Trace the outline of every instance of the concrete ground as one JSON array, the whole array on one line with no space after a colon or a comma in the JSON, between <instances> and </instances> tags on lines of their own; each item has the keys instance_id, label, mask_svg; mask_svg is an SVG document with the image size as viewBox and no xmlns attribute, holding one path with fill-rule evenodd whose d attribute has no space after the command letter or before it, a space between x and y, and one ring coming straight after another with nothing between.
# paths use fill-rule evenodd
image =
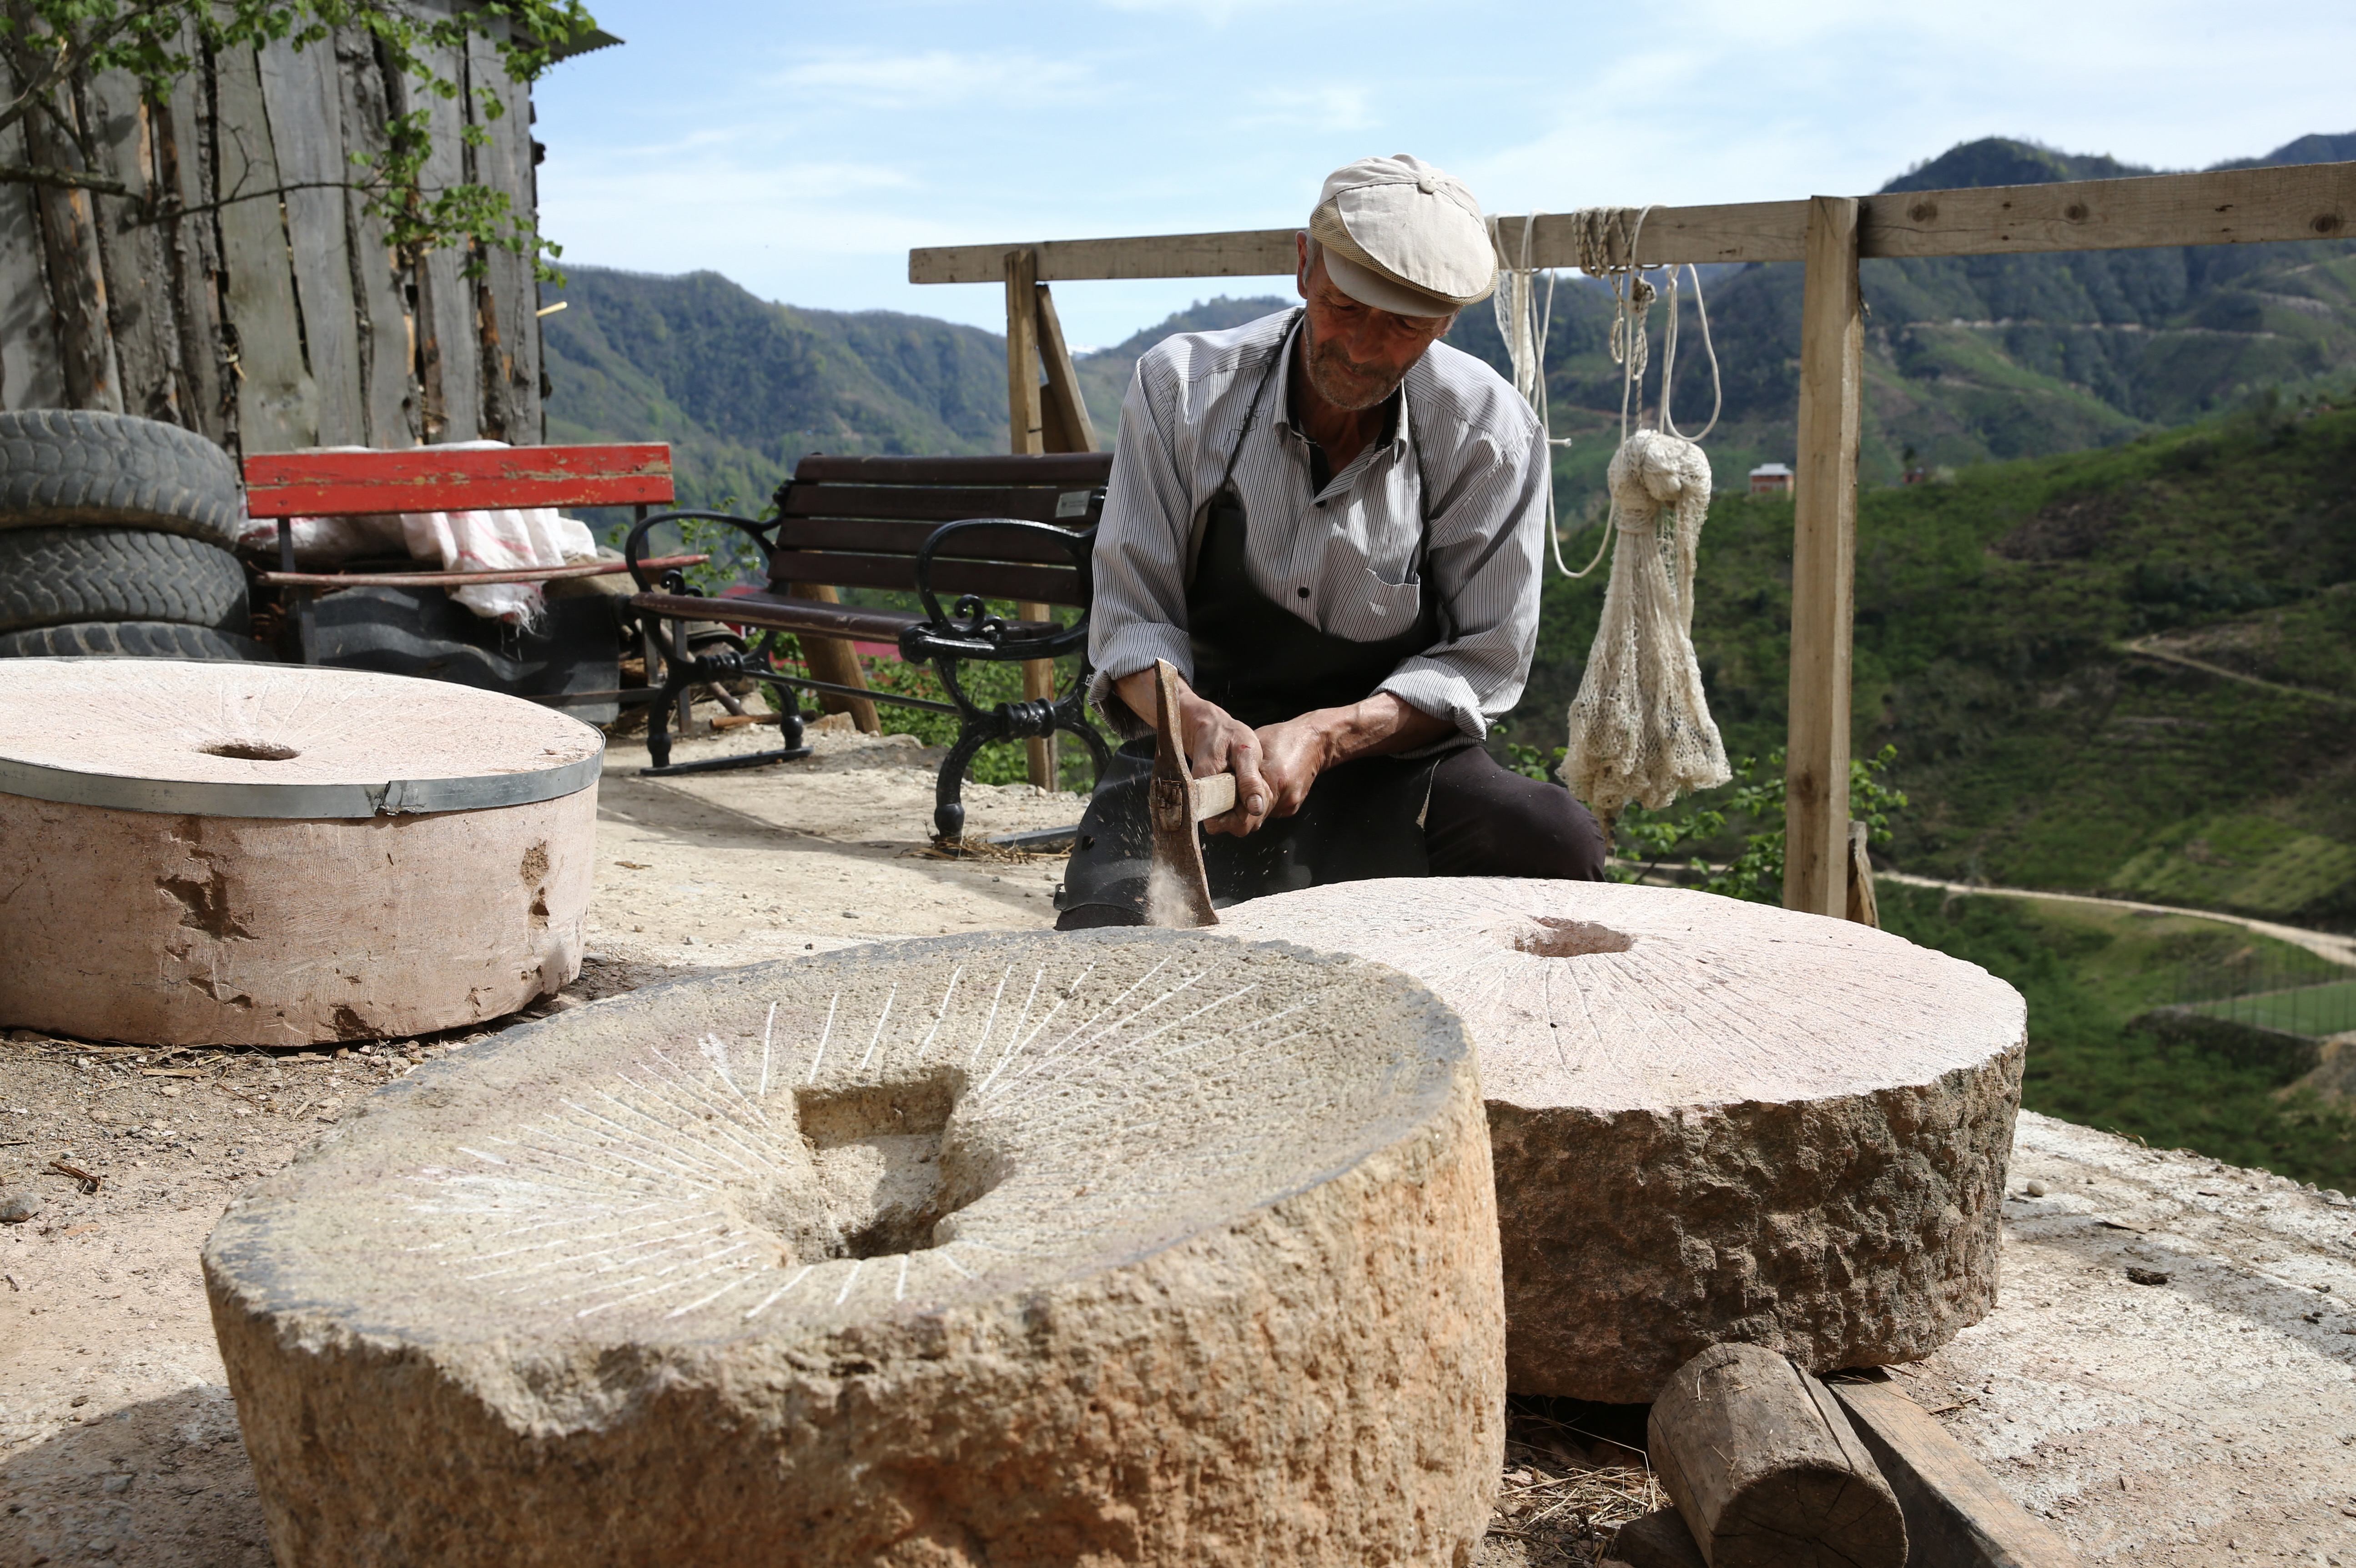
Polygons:
<instances>
[{"instance_id":1,"label":"concrete ground","mask_svg":"<svg viewBox=\"0 0 2356 1568\"><path fill-rule=\"evenodd\" d=\"M2000 1309L1901 1378L2023 1505L2051 1520L2088 1561L2189 1567L2222 1563L2356 1563L2356 1207L2264 1176L2026 1115L2015 1145ZM220 1568L268 1563L262 1521L206 1312L196 1249L230 1194L322 1135L359 1097L433 1053L464 1051L479 1031L341 1054L142 1051L12 1036L0 1049L0 1206L15 1196L37 1211L0 1229L0 1568L89 1562ZM928 850L933 757L907 741L821 732L809 761L740 773L641 780L642 751L616 744L603 784L589 963L559 1008L687 972L896 936L1051 924L1057 859L949 860ZM1519 1411L1499 1515L1477 1561L1490 1568L1594 1562L1614 1522L1655 1497L1637 1452L1640 1411ZM1071 824L1080 802L1023 787L968 787L973 831L987 834ZM680 760L761 745L742 731L681 746ZM60 1165L102 1179L94 1192Z\"/></svg>"}]
</instances>

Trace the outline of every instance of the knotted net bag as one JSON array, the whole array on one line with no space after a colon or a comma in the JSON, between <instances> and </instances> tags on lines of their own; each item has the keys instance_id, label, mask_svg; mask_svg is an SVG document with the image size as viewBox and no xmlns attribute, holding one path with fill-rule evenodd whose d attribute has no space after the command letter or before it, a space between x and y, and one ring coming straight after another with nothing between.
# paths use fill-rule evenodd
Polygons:
<instances>
[{"instance_id":1,"label":"knotted net bag","mask_svg":"<svg viewBox=\"0 0 2356 1568\"><path fill-rule=\"evenodd\" d=\"M1721 739L1709 713L1691 636L1695 558L1711 493L1710 466L1697 443L1665 432L1639 430L1624 441L1607 470L1612 522L1620 536L1597 634L1579 691L1569 711L1569 743L1560 775L1578 796L1608 820L1631 801L1659 810L1683 793L1725 784L1730 775Z\"/></svg>"}]
</instances>

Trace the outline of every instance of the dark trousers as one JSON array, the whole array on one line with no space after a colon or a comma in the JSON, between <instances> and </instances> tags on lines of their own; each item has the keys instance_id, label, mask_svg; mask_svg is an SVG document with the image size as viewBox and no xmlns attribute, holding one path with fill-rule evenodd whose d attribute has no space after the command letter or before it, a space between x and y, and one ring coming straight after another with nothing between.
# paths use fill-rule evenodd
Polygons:
<instances>
[{"instance_id":1,"label":"dark trousers","mask_svg":"<svg viewBox=\"0 0 2356 1568\"><path fill-rule=\"evenodd\" d=\"M1505 768L1477 745L1451 752L1434 768L1422 827L1431 875L1449 877L1510 877L1601 881L1607 852L1596 818L1560 784L1531 779ZM1061 931L1143 923L1141 912L1092 902L1066 910L1056 924Z\"/></svg>"}]
</instances>

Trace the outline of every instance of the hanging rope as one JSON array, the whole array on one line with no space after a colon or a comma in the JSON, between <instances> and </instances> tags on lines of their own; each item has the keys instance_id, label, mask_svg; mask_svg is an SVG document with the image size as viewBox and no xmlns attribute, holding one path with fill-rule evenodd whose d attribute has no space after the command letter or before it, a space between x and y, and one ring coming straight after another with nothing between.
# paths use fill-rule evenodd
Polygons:
<instances>
[{"instance_id":1,"label":"hanging rope","mask_svg":"<svg viewBox=\"0 0 2356 1568\"><path fill-rule=\"evenodd\" d=\"M1671 434L1678 434L1670 409L1679 324L1677 268L1637 265L1633 260L1644 221L1654 208L1580 208L1569 215L1578 269L1604 282L1613 295L1614 310L1608 345L1612 361L1622 368L1622 440L1626 441L1650 357L1647 316L1661 293L1644 272L1665 272L1670 310L1665 333L1660 422ZM1547 268L1543 303L1539 300L1531 252L1536 224L1543 212L1522 217L1516 244L1509 244L1504 219L1493 215L1487 221L1499 258L1500 281L1492 304L1510 363L1515 388L1537 415L1549 446L1569 446L1573 439L1551 437L1544 366L1558 272ZM1722 382L1712 343L1697 270L1687 265L1713 381L1714 404L1710 421L1693 440L1702 439L1714 428L1722 407ZM1591 574L1610 548L1616 530L1607 525L1594 558L1576 572L1564 562L1552 490L1548 485L1547 535L1555 564L1563 576L1576 580Z\"/></svg>"}]
</instances>

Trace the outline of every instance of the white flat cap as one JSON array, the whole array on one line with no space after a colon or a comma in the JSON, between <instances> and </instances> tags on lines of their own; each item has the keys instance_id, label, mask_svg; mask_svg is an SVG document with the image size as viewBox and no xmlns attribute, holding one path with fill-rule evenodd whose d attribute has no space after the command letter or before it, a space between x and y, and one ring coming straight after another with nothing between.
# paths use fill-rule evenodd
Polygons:
<instances>
[{"instance_id":1,"label":"white flat cap","mask_svg":"<svg viewBox=\"0 0 2356 1568\"><path fill-rule=\"evenodd\" d=\"M1328 276L1344 293L1362 304L1403 315L1431 316L1451 314L1488 296L1495 283L1495 253L1477 200L1462 182L1409 155L1357 160L1328 176L1311 219L1308 233L1323 248Z\"/></svg>"}]
</instances>

